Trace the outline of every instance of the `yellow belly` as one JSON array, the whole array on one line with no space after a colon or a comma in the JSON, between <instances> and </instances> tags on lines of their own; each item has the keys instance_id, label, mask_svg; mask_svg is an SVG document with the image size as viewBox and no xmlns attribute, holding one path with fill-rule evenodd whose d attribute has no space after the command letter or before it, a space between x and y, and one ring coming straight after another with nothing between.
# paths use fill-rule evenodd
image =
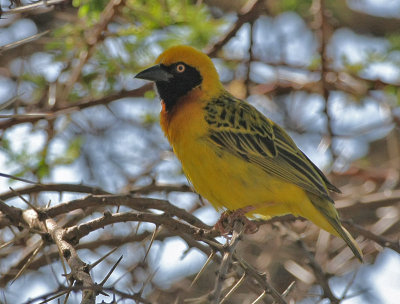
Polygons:
<instances>
[{"instance_id":1,"label":"yellow belly","mask_svg":"<svg viewBox=\"0 0 400 304\"><path fill-rule=\"evenodd\" d=\"M293 184L291 184L270 175L263 170L250 163L243 160L227 152L219 151L205 140L199 139L193 141L190 145L180 146L182 145L174 146L174 150L181 162L185 173L197 192L207 199L217 209L226 208L230 210L234 210L248 206L252 206L257 209L253 212L267 216L271 216L289 213L298 215L302 212L298 209L298 205L309 200L304 190Z\"/></svg>"},{"instance_id":2,"label":"yellow belly","mask_svg":"<svg viewBox=\"0 0 400 304\"><path fill-rule=\"evenodd\" d=\"M250 206L256 208L246 215L251 216L261 216L267 218L279 215L288 214L305 217L320 227L333 234L339 236L326 219L314 206L303 189L293 184L288 183L267 173L263 170L227 152L217 151L203 140L196 140L189 145L173 147L182 164L185 173L197 192L205 198L218 210L225 208L229 210L234 210ZM333 204L326 202L326 208L334 210Z\"/></svg>"}]
</instances>

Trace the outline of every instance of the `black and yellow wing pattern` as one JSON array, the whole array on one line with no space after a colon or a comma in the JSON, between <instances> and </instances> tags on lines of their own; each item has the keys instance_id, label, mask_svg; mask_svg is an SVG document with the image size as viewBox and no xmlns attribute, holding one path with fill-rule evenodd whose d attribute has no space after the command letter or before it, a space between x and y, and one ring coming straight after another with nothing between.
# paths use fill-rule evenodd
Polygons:
<instances>
[{"instance_id":1,"label":"black and yellow wing pattern","mask_svg":"<svg viewBox=\"0 0 400 304\"><path fill-rule=\"evenodd\" d=\"M228 93L225 94L211 101L205 106L206 114L205 119L209 126L209 139L220 148L233 154L251 163L255 164L264 170L269 174L274 175L286 181L294 184L309 192L325 198L330 201L333 202L329 195L328 190L339 192L341 191L331 184L325 176L296 145L286 132L276 124L267 118L251 105L241 100L234 97Z\"/></svg>"}]
</instances>

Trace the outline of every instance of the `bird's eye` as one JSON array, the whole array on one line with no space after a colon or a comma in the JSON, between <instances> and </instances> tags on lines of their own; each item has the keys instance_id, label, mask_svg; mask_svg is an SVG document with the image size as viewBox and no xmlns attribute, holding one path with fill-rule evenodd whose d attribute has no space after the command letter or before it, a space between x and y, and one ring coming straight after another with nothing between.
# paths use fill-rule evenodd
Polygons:
<instances>
[{"instance_id":1,"label":"bird's eye","mask_svg":"<svg viewBox=\"0 0 400 304\"><path fill-rule=\"evenodd\" d=\"M180 73L183 73L185 70L185 65L183 64L178 64L176 67L176 71Z\"/></svg>"}]
</instances>

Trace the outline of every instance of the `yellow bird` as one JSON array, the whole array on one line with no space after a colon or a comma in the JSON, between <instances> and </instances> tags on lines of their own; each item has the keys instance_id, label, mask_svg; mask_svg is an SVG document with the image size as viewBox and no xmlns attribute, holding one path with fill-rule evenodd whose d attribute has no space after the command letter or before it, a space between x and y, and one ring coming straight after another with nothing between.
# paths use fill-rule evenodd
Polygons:
<instances>
[{"instance_id":1,"label":"yellow bird","mask_svg":"<svg viewBox=\"0 0 400 304\"><path fill-rule=\"evenodd\" d=\"M328 232L343 239L358 259L362 260L362 253L354 239L341 224L332 199L328 191L340 192L296 145L289 135L278 125L266 117L250 104L233 96L223 88L214 65L207 55L189 46L174 46L163 52L157 59L155 65L139 73L134 77L155 82L162 104L160 124L183 168L184 172L196 191L205 198L218 210L225 208L229 210L251 210L245 214L250 217L257 215L268 217L286 214L292 214L306 218Z\"/></svg>"}]
</instances>

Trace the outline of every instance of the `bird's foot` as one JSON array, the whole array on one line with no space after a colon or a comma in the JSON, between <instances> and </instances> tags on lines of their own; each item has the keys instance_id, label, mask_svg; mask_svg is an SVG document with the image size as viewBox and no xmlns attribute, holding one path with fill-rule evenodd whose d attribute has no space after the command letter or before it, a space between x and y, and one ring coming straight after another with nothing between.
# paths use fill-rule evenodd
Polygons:
<instances>
[{"instance_id":1,"label":"bird's foot","mask_svg":"<svg viewBox=\"0 0 400 304\"><path fill-rule=\"evenodd\" d=\"M232 232L236 220L237 221L241 221L244 226L244 233L249 234L255 234L258 230L258 225L246 217L245 214L255 209L255 207L251 206L246 207L242 208L232 211L228 210L222 213L220 218L215 225L213 229L219 232L222 236L226 236Z\"/></svg>"}]
</instances>

